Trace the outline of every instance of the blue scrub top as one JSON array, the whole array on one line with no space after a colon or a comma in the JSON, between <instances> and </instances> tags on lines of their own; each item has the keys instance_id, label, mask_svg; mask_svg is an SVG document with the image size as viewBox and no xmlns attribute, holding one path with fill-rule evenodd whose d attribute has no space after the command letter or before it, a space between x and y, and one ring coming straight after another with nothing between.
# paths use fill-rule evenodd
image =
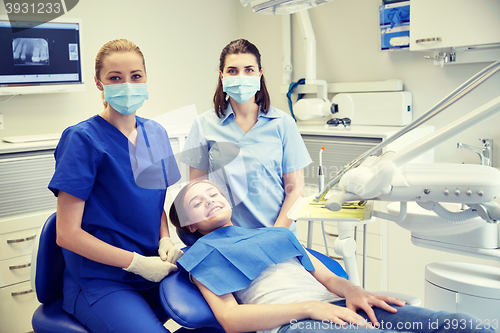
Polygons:
<instances>
[{"instance_id":1,"label":"blue scrub top","mask_svg":"<svg viewBox=\"0 0 500 333\"><path fill-rule=\"evenodd\" d=\"M203 170L209 170L209 179L217 183L229 197L233 208L232 221L234 225L250 228L268 227L273 226L280 212L285 196L283 178L283 174L303 168L312 162L306 147L294 121L291 116L271 106L267 114L259 110L257 122L248 133L244 132L235 121L234 113L229 103L225 115L222 119L218 117L213 109L199 115L193 124L189 134L180 159L184 163L195 168ZM292 224L290 228L296 235L296 225Z\"/></svg>"},{"instance_id":2,"label":"blue scrub top","mask_svg":"<svg viewBox=\"0 0 500 333\"><path fill-rule=\"evenodd\" d=\"M66 129L63 133L54 154L56 161L55 172L48 188L57 196L60 190L86 201L82 221L82 229L99 239L114 246L146 256L157 256L160 227L167 187L181 179L166 132L162 126L153 121L136 117L138 136L136 147L116 128L100 116L96 116ZM63 249L66 266L63 289L64 297L63 308L70 313L74 313L74 305L80 289L91 304L113 291L128 289L147 289L157 285L140 276L126 271L121 268L101 264L83 257L73 252Z\"/></svg>"}]
</instances>

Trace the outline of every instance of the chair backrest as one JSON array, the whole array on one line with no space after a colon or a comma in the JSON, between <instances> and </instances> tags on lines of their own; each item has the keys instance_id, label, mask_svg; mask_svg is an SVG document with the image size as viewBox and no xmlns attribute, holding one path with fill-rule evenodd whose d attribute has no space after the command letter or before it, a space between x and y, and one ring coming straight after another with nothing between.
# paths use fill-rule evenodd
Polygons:
<instances>
[{"instance_id":1,"label":"chair backrest","mask_svg":"<svg viewBox=\"0 0 500 333\"><path fill-rule=\"evenodd\" d=\"M57 235L56 230L56 213L53 213L44 223L36 237L32 254L31 281L32 287L35 292L40 303L47 303L62 297L63 276L65 265L62 249L57 245L56 240Z\"/></svg>"},{"instance_id":2,"label":"chair backrest","mask_svg":"<svg viewBox=\"0 0 500 333\"><path fill-rule=\"evenodd\" d=\"M223 330L201 293L195 285L190 282L188 273L181 268L179 271L171 274L160 282L160 295L163 307L169 316L180 325L192 329L207 327L211 327ZM339 263L332 259L314 250L308 249L308 251L321 261L329 269L338 276L348 279L348 275ZM187 233L179 229L176 229L178 236L189 248L202 235L197 233Z\"/></svg>"},{"instance_id":3,"label":"chair backrest","mask_svg":"<svg viewBox=\"0 0 500 333\"><path fill-rule=\"evenodd\" d=\"M169 317L182 326L191 329L198 329L212 327L224 332L223 328L216 319L212 311L199 290L189 279L189 274L181 268L179 271L170 274L160 282L160 296L163 307ZM175 229L180 240L187 246L181 250L185 251L197 241L202 235L197 232L195 233L186 232L178 228Z\"/></svg>"}]
</instances>

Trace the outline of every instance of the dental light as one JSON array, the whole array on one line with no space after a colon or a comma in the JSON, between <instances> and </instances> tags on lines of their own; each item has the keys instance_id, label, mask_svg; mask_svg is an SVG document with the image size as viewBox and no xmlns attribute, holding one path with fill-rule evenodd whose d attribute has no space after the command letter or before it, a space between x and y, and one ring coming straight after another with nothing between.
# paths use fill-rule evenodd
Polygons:
<instances>
[{"instance_id":1,"label":"dental light","mask_svg":"<svg viewBox=\"0 0 500 333\"><path fill-rule=\"evenodd\" d=\"M241 0L241 4L245 6L251 3L252 5L252 10L256 13L262 14L279 15L283 15L290 14L309 9L317 6L332 1L330 0Z\"/></svg>"},{"instance_id":2,"label":"dental light","mask_svg":"<svg viewBox=\"0 0 500 333\"><path fill-rule=\"evenodd\" d=\"M329 101L325 99L321 98L305 98L297 101L293 106L294 114L299 120L306 120L325 117L337 112L333 104Z\"/></svg>"}]
</instances>

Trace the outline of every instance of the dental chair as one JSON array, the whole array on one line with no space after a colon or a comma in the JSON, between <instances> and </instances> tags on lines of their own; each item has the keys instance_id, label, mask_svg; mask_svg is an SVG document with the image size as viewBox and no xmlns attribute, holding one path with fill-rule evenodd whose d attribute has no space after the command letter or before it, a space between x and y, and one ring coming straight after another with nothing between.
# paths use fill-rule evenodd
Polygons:
<instances>
[{"instance_id":1,"label":"dental chair","mask_svg":"<svg viewBox=\"0 0 500 333\"><path fill-rule=\"evenodd\" d=\"M197 329L210 328L217 329L224 333L223 327L219 324L209 306L206 302L198 288L194 284L190 282L189 275L185 270L180 270L167 276L160 284L160 295L163 306L169 317L182 326L189 329ZM324 264L329 269L338 276L348 279L348 275L339 263L332 259L314 250L306 249ZM186 251L202 235L197 233L193 234L177 229L177 233L179 237L187 247L182 250Z\"/></svg>"},{"instance_id":2,"label":"dental chair","mask_svg":"<svg viewBox=\"0 0 500 333\"><path fill-rule=\"evenodd\" d=\"M35 311L32 318L32 324L33 328L36 333L54 333L58 332L73 333L91 333L84 326L71 315L65 312L62 308L62 296L63 276L65 265L62 250L56 243L56 213L53 213L46 221L40 230L35 239L32 256L31 273L31 282L32 288L35 292L38 300L41 304Z\"/></svg>"},{"instance_id":3,"label":"dental chair","mask_svg":"<svg viewBox=\"0 0 500 333\"><path fill-rule=\"evenodd\" d=\"M90 333L90 331L71 315L65 312L62 308L63 275L65 266L62 250L56 243L56 213L53 213L46 221L36 236L32 255L31 272L31 284L41 305L35 311L32 317L32 327L36 333ZM164 313L163 309L160 308L152 310L157 314Z\"/></svg>"},{"instance_id":4,"label":"dental chair","mask_svg":"<svg viewBox=\"0 0 500 333\"><path fill-rule=\"evenodd\" d=\"M32 319L32 325L35 333L90 333L90 331L71 315L62 310L62 299L63 276L65 265L62 250L56 243L56 213L53 213L42 226L35 240L32 256L31 277L31 284L41 304L34 313ZM197 287L191 283L187 272L180 270L178 272L172 273L160 283L160 293L163 309L153 309L155 313L166 312L168 316L180 325L197 333L206 331L223 330ZM342 266L332 259L318 252L307 249L335 274L347 279L348 277ZM186 246L191 246L202 235L196 234L185 234L178 231L179 236ZM177 332L187 332L182 327Z\"/></svg>"}]
</instances>

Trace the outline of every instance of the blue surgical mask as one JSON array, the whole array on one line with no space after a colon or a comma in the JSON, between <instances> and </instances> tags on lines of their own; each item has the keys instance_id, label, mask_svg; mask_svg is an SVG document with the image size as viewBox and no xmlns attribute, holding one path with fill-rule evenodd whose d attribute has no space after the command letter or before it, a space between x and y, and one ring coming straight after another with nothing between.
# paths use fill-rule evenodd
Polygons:
<instances>
[{"instance_id":1,"label":"blue surgical mask","mask_svg":"<svg viewBox=\"0 0 500 333\"><path fill-rule=\"evenodd\" d=\"M130 115L137 111L149 97L147 83L123 83L117 84L103 85L104 93L104 100L109 103L112 108L124 115Z\"/></svg>"},{"instance_id":2,"label":"blue surgical mask","mask_svg":"<svg viewBox=\"0 0 500 333\"><path fill-rule=\"evenodd\" d=\"M260 76L230 76L226 77L223 77L223 91L227 93L232 99L241 104L245 103L252 97L260 90Z\"/></svg>"}]
</instances>

